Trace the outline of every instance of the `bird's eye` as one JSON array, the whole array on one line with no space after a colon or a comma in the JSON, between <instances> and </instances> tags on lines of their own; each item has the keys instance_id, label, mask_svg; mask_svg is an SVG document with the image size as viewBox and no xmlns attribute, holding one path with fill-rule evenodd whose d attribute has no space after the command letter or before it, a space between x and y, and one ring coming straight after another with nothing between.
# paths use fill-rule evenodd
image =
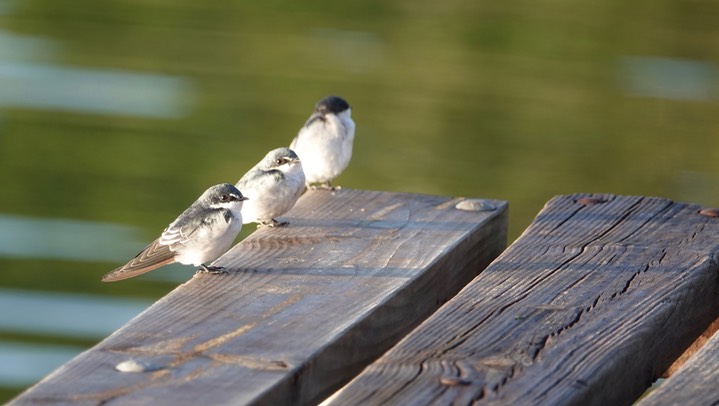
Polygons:
<instances>
[{"instance_id":1,"label":"bird's eye","mask_svg":"<svg viewBox=\"0 0 719 406\"><path fill-rule=\"evenodd\" d=\"M275 162L277 165L281 165L283 162L283 160L281 159L276 159Z\"/></svg>"},{"instance_id":2,"label":"bird's eye","mask_svg":"<svg viewBox=\"0 0 719 406\"><path fill-rule=\"evenodd\" d=\"M224 194L220 196L220 200L224 202L228 201L230 200L230 196L228 194Z\"/></svg>"}]
</instances>

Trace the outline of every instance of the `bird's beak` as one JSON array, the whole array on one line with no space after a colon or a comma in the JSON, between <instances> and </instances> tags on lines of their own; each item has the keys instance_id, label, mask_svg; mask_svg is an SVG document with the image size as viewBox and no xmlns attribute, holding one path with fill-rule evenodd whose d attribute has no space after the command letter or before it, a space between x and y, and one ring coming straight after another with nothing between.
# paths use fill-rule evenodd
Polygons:
<instances>
[{"instance_id":1,"label":"bird's beak","mask_svg":"<svg viewBox=\"0 0 719 406\"><path fill-rule=\"evenodd\" d=\"M249 200L249 198L242 195L236 196L238 195L233 196L235 197L237 201L242 201Z\"/></svg>"}]
</instances>

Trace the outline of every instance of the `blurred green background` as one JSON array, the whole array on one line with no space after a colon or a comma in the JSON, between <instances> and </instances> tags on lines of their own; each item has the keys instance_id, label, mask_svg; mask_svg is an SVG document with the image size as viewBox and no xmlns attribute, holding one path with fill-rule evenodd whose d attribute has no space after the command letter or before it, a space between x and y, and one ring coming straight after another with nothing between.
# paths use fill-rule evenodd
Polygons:
<instances>
[{"instance_id":1,"label":"blurred green background","mask_svg":"<svg viewBox=\"0 0 719 406\"><path fill-rule=\"evenodd\" d=\"M549 198L559 193L598 192L659 196L711 206L719 206L719 112L718 108L719 3L683 0L622 1L612 0L483 2L466 0L428 1L294 1L83 0L0 0L0 309L0 401L6 400L85 348L92 345L193 274L193 269L173 266L121 284L100 284L100 276L133 256L211 184L236 181L270 149L288 144L320 98L333 93L349 100L357 126L353 161L336 183L351 188L502 199L510 202L510 241L517 237Z\"/></svg>"}]
</instances>

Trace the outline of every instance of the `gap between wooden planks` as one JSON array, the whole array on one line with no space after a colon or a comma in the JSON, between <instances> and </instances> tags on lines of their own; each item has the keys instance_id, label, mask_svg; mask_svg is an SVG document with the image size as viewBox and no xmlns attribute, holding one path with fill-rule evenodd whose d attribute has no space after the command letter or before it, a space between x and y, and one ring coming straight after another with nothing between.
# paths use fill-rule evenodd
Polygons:
<instances>
[{"instance_id":1,"label":"gap between wooden planks","mask_svg":"<svg viewBox=\"0 0 719 406\"><path fill-rule=\"evenodd\" d=\"M715 333L706 340L701 348L694 354L670 377L651 390L646 397L637 402L635 406L689 405L714 405L719 404L719 391L716 384L719 380L719 334ZM719 320L715 320L714 327L719 324Z\"/></svg>"},{"instance_id":2,"label":"gap between wooden planks","mask_svg":"<svg viewBox=\"0 0 719 406\"><path fill-rule=\"evenodd\" d=\"M396 404L579 405L631 404L719 314L719 276L717 258L719 219L700 216L698 206L649 197L582 194L556 197L549 201L523 235L461 292L341 390L325 401L323 405Z\"/></svg>"},{"instance_id":3,"label":"gap between wooden planks","mask_svg":"<svg viewBox=\"0 0 719 406\"><path fill-rule=\"evenodd\" d=\"M291 404L316 403L357 373L463 287L505 248L506 243L507 203L490 200L497 210L485 211L458 210L455 205L464 199L412 194L343 190L307 192L284 219L291 221L289 227L257 230L216 262L227 269L230 275L200 275L183 284L101 343L67 363L14 400L11 404L232 404ZM120 373L114 366L130 359L140 362L145 373Z\"/></svg>"},{"instance_id":4,"label":"gap between wooden planks","mask_svg":"<svg viewBox=\"0 0 719 406\"><path fill-rule=\"evenodd\" d=\"M715 334L719 323L719 319L713 322L709 330L713 330L714 334L696 342L692 346L696 346L692 355L687 358L681 366L677 366L672 376L650 389L648 394L637 402L635 406L686 405L714 405L719 404L719 391L716 384L719 380L719 334Z\"/></svg>"}]
</instances>

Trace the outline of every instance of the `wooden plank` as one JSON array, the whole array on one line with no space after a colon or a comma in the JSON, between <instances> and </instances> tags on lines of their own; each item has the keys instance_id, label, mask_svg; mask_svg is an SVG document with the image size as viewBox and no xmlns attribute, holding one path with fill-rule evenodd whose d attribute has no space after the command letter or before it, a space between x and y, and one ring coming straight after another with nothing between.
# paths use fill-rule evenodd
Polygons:
<instances>
[{"instance_id":1,"label":"wooden plank","mask_svg":"<svg viewBox=\"0 0 719 406\"><path fill-rule=\"evenodd\" d=\"M586 405L631 404L719 313L719 286L716 253L719 231L719 220L698 215L699 207L658 198L575 195L553 197L519 239L455 297L323 404L330 405L388 404Z\"/></svg>"},{"instance_id":2,"label":"wooden plank","mask_svg":"<svg viewBox=\"0 0 719 406\"><path fill-rule=\"evenodd\" d=\"M454 208L461 199L421 195L348 190L308 192L288 214L289 227L257 230L216 262L230 270L230 275L200 275L182 285L98 345L79 356L18 397L12 404L98 404L113 401L119 404L295 404L316 403L344 383L455 294L503 250L506 243L507 203L494 200L495 211L467 211ZM113 367L131 358L148 366L146 373L120 373Z\"/></svg>"},{"instance_id":3,"label":"wooden plank","mask_svg":"<svg viewBox=\"0 0 719 406\"><path fill-rule=\"evenodd\" d=\"M669 378L663 381L657 388L652 390L648 395L637 402L635 406L686 405L719 405L719 389L716 384L719 380L719 334L715 333L703 345L678 371ZM716 327L717 321L716 319L713 326Z\"/></svg>"}]
</instances>

